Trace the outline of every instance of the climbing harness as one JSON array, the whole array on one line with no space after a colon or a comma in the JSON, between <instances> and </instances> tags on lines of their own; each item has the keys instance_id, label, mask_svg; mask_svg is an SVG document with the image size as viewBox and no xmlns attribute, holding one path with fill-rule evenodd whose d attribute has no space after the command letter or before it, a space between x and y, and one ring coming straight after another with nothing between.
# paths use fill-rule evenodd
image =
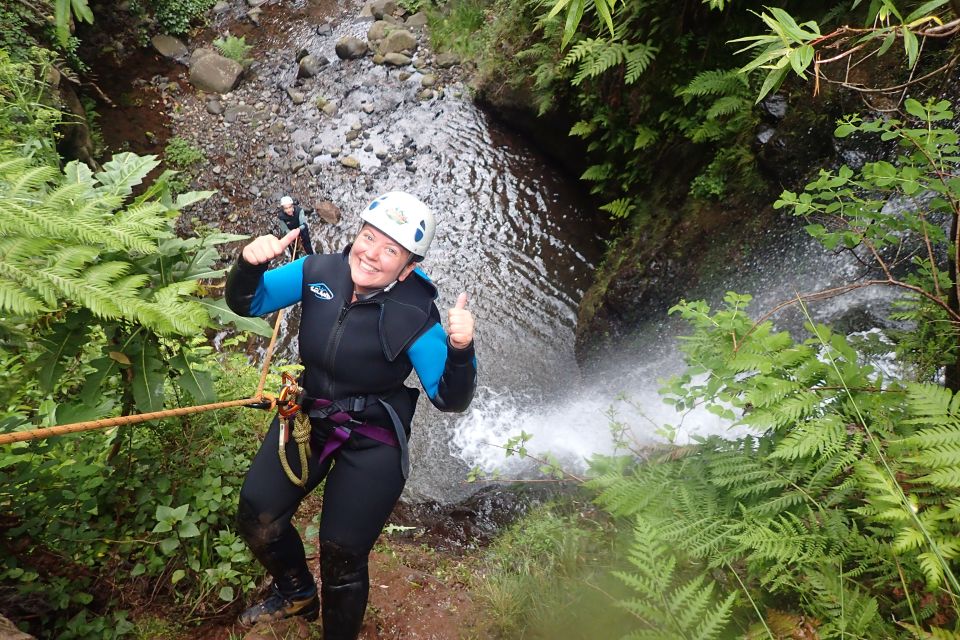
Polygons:
<instances>
[{"instance_id":1,"label":"climbing harness","mask_svg":"<svg viewBox=\"0 0 960 640\"><path fill-rule=\"evenodd\" d=\"M321 464L344 445L354 433L400 449L402 454L402 466L405 478L409 468L405 433L397 415L390 405L375 396L356 396L336 401L307 397L292 375L284 373L282 377L283 385L276 400L280 420L278 453L281 465L289 480L303 489L308 481L307 461L311 454L310 439L312 425L311 418L327 420L333 423L318 459ZM350 414L362 412L370 403L369 398L384 405L394 424L394 433L383 427L358 420ZM286 446L292 435L297 447L301 473L299 478L291 467L286 452Z\"/></svg>"}]
</instances>

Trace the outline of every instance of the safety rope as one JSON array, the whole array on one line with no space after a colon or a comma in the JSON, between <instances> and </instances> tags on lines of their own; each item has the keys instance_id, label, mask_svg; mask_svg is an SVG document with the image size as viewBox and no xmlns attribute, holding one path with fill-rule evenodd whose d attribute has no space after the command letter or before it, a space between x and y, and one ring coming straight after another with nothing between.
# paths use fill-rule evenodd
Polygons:
<instances>
[{"instance_id":1,"label":"safety rope","mask_svg":"<svg viewBox=\"0 0 960 640\"><path fill-rule=\"evenodd\" d=\"M301 488L305 488L309 475L307 461L310 454L310 446L309 441L311 430L311 425L308 417L301 412L294 417L285 420L286 424L280 424L280 437L279 456L281 465L290 481ZM289 428L298 448L300 463L301 475L299 478L293 471L285 454L286 432Z\"/></svg>"},{"instance_id":2,"label":"safety rope","mask_svg":"<svg viewBox=\"0 0 960 640\"><path fill-rule=\"evenodd\" d=\"M239 406L247 406L271 410L277 406L278 402L276 398L263 392L284 310L279 309L269 345L266 354L256 394L250 398L162 410L154 412L122 416L35 429L24 431L0 434L0 445L36 440L65 434L112 427L129 425L166 418L174 417ZM295 260L300 241L298 237L293 249L291 261ZM288 467L281 448L282 462ZM305 461L300 466L306 470Z\"/></svg>"},{"instance_id":3,"label":"safety rope","mask_svg":"<svg viewBox=\"0 0 960 640\"><path fill-rule=\"evenodd\" d=\"M179 416L232 407L253 405L269 401L273 404L272 398L266 397L249 398L188 407L183 407L141 414L136 414L36 429L25 431L0 434L0 445L40 439L60 435L90 430L141 423L147 421Z\"/></svg>"}]
</instances>

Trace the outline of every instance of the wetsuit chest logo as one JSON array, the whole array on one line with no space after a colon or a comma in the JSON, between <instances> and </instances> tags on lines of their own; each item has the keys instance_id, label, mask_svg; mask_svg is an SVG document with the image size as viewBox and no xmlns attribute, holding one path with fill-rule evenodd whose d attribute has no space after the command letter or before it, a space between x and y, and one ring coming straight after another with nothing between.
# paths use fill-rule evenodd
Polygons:
<instances>
[{"instance_id":1,"label":"wetsuit chest logo","mask_svg":"<svg viewBox=\"0 0 960 640\"><path fill-rule=\"evenodd\" d=\"M320 282L316 283L312 283L308 285L309 289L314 295L318 299L325 301L330 300L334 297L334 294L330 288L324 282Z\"/></svg>"}]
</instances>

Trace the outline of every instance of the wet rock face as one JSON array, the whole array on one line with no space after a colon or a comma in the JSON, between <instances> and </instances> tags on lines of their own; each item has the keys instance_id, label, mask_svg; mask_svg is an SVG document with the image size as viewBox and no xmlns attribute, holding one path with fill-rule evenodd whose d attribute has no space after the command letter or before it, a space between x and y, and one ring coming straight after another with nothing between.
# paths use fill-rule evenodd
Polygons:
<instances>
[{"instance_id":1,"label":"wet rock face","mask_svg":"<svg viewBox=\"0 0 960 640\"><path fill-rule=\"evenodd\" d=\"M757 196L738 194L714 204L697 203L687 199L682 190L693 176L677 165L677 191L668 196L676 200L668 209L661 217L670 220L654 230L649 227L629 233L607 256L605 269L584 296L578 315L576 350L579 363L589 367L613 346L630 340L641 322L665 317L667 310L689 291L712 267L705 258L715 247L729 245L729 254L716 260L734 260L746 225L779 223L770 206L782 189L801 190L821 167L834 166L846 161L845 152L835 142L833 131L839 114L835 100L825 99L815 102L804 95L791 100L782 95L774 95L761 105L761 122L755 134L754 151L766 183L758 185ZM670 260L669 256L683 256L683 260ZM666 164L658 170L664 175Z\"/></svg>"},{"instance_id":2,"label":"wet rock face","mask_svg":"<svg viewBox=\"0 0 960 640\"><path fill-rule=\"evenodd\" d=\"M359 38L352 36L346 36L337 42L335 49L337 56L342 59L358 59L364 57L368 51L368 47L367 43Z\"/></svg>"},{"instance_id":3,"label":"wet rock face","mask_svg":"<svg viewBox=\"0 0 960 640\"><path fill-rule=\"evenodd\" d=\"M407 535L428 542L433 548L448 551L456 551L487 546L496 535L534 508L545 503L564 489L560 486L551 487L542 485L536 488L522 485L512 487L491 486L458 503L445 505L435 502L414 503L400 502L395 508L389 522L396 525L413 527Z\"/></svg>"}]
</instances>

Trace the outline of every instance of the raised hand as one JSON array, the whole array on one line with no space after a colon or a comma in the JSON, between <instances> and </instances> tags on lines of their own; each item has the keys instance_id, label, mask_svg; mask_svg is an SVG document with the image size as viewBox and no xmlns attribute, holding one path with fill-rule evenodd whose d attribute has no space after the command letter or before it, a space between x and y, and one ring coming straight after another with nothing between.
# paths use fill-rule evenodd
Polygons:
<instances>
[{"instance_id":1,"label":"raised hand","mask_svg":"<svg viewBox=\"0 0 960 640\"><path fill-rule=\"evenodd\" d=\"M290 231L281 238L271 235L267 235L259 236L243 248L242 253L242 257L248 264L255 265L266 263L282 254L287 247L296 241L300 233L300 229L297 228Z\"/></svg>"},{"instance_id":2,"label":"raised hand","mask_svg":"<svg viewBox=\"0 0 960 640\"><path fill-rule=\"evenodd\" d=\"M466 309L468 297L466 292L462 292L459 296L454 307L448 310L448 336L450 343L454 348L461 349L467 348L473 340L474 332L474 319L470 311Z\"/></svg>"}]
</instances>

